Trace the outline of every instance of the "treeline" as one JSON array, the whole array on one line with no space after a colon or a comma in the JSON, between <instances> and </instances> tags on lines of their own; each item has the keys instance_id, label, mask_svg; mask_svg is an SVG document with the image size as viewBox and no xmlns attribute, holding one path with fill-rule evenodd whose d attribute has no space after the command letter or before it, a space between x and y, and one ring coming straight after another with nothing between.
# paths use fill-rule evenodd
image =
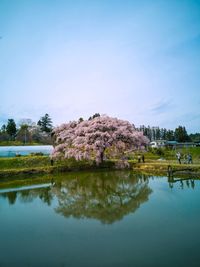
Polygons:
<instances>
[{"instance_id":1,"label":"treeline","mask_svg":"<svg viewBox=\"0 0 200 267\"><path fill-rule=\"evenodd\" d=\"M37 123L33 122L31 119L23 119L18 123L18 127L14 119L8 119L7 124L2 125L1 129L0 130L0 142L7 143L5 142L13 141L25 144L30 143L34 143L51 144L51 137L50 135L53 128L52 120L49 115L50 114L46 114L40 118Z\"/></svg>"},{"instance_id":2,"label":"treeline","mask_svg":"<svg viewBox=\"0 0 200 267\"><path fill-rule=\"evenodd\" d=\"M169 141L186 142L200 142L200 133L197 133L188 135L186 128L183 126L179 126L173 130L168 129L164 128L145 126L143 125L138 128L138 129L144 133L144 135L148 137L150 141L157 140L165 140Z\"/></svg>"},{"instance_id":3,"label":"treeline","mask_svg":"<svg viewBox=\"0 0 200 267\"><path fill-rule=\"evenodd\" d=\"M8 119L7 124L2 125L0 132L0 143L4 142L15 141L26 144L27 143L32 143L51 144L52 140L51 139L51 133L53 126L52 120L47 113L39 119L37 123L33 122L31 119L22 119L17 125L14 119ZM150 141L157 140L161 140L161 139L169 141L186 142L195 142L200 143L200 133L188 134L186 128L183 126L179 126L173 130L164 128L147 126L143 125L136 129L142 131L144 135L148 137ZM100 113L95 113L94 115L88 118L88 121L100 116ZM79 118L78 122L82 122L84 118Z\"/></svg>"}]
</instances>

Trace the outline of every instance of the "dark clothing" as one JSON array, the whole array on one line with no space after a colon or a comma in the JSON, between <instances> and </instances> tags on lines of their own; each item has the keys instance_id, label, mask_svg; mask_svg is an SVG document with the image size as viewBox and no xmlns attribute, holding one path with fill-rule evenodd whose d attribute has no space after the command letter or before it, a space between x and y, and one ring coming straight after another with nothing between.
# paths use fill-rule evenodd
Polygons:
<instances>
[{"instance_id":1,"label":"dark clothing","mask_svg":"<svg viewBox=\"0 0 200 267\"><path fill-rule=\"evenodd\" d=\"M145 162L145 158L143 154L142 156L142 162L144 163Z\"/></svg>"}]
</instances>

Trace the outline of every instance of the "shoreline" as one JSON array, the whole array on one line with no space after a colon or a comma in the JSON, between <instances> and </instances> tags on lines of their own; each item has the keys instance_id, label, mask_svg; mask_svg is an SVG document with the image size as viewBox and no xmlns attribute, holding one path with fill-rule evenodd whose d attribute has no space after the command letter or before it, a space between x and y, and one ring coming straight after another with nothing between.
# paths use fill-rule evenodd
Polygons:
<instances>
[{"instance_id":1,"label":"shoreline","mask_svg":"<svg viewBox=\"0 0 200 267\"><path fill-rule=\"evenodd\" d=\"M91 171L99 169L100 170L124 170L128 169L132 171L141 173L146 174L165 176L173 175L174 177L189 176L194 176L200 179L200 164L179 164L173 161L166 161L162 162L154 161L148 161L144 163L139 163L132 160L128 160L129 168L121 168L116 166L116 160L112 160L104 161L101 165L97 166L94 161L88 161L77 162L73 160L67 160L64 162L56 163L51 167L51 162L48 156L30 156L28 157L2 158L0 158L0 180L7 178L15 179L13 178L17 177L22 176L26 179L36 175L49 174L69 172L80 171L84 170ZM169 165L171 171L169 174Z\"/></svg>"}]
</instances>

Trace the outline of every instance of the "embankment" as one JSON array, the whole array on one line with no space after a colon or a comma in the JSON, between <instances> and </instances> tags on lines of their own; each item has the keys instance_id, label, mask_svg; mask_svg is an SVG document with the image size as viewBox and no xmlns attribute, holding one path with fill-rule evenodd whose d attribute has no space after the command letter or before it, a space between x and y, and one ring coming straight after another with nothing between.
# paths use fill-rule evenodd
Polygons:
<instances>
[{"instance_id":1,"label":"embankment","mask_svg":"<svg viewBox=\"0 0 200 267\"><path fill-rule=\"evenodd\" d=\"M76 171L85 170L104 169L120 169L119 161L111 160L103 162L101 165L97 166L94 161L77 161L70 159L60 162L52 162L48 156L29 156L25 157L5 158L0 158L0 179L7 178L14 178L15 176L28 177L33 175L57 173L61 172ZM155 175L168 175L169 167L170 165L172 175L194 175L200 178L200 164L178 164L173 161L165 161L161 162L156 160L143 163L138 163L130 159L129 164L129 169L134 171L139 172Z\"/></svg>"}]
</instances>

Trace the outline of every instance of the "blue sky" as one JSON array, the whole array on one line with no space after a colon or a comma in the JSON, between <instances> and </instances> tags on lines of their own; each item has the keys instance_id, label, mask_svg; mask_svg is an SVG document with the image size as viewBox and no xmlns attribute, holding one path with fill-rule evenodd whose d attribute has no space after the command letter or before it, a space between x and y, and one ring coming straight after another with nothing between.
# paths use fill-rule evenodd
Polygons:
<instances>
[{"instance_id":1,"label":"blue sky","mask_svg":"<svg viewBox=\"0 0 200 267\"><path fill-rule=\"evenodd\" d=\"M200 0L170 0L166 1L152 0L133 0L129 1L125 0L85 0L79 1L71 0L0 0L0 7L0 118L0 124L5 123L8 118L13 118L17 121L23 118L30 118L35 122L46 113L50 114L55 125L82 117L86 119L96 112L128 120L138 126L143 124L147 125L164 127L172 129L180 125L185 126L188 132L200 132Z\"/></svg>"}]
</instances>

